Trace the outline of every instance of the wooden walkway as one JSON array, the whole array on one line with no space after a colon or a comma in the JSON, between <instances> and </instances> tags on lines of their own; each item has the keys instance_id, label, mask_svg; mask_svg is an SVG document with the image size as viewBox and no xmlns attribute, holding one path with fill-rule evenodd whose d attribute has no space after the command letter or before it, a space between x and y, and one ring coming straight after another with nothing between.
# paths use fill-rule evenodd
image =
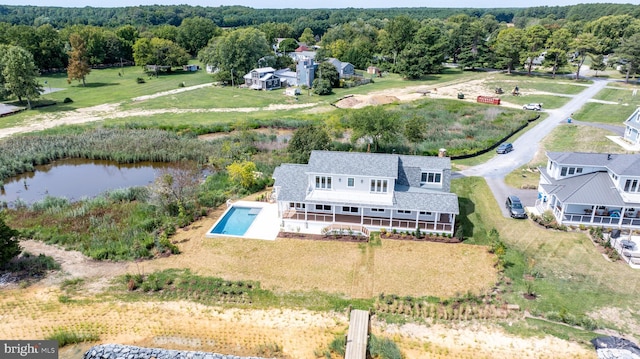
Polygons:
<instances>
[{"instance_id":1,"label":"wooden walkway","mask_svg":"<svg viewBox=\"0 0 640 359\"><path fill-rule=\"evenodd\" d=\"M369 327L369 311L359 310L352 310L350 316L350 320L346 343L345 359L366 359Z\"/></svg>"}]
</instances>

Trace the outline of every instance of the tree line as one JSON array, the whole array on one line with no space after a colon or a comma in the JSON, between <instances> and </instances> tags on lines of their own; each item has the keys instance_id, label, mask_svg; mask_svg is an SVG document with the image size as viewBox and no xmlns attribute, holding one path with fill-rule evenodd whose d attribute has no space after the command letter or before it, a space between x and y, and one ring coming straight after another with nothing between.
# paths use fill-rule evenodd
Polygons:
<instances>
[{"instance_id":1,"label":"tree line","mask_svg":"<svg viewBox=\"0 0 640 359\"><path fill-rule=\"evenodd\" d=\"M14 64L17 59L28 62L27 56L15 56L15 51L3 51L0 63L4 99L10 94L29 100L39 91L15 91L16 87L35 86L31 78L17 85L11 82L12 66L22 69L22 75L61 69L67 69L69 81L77 80L83 83L94 65L133 63L137 65L182 66L195 57L217 69L215 76L218 80L233 81L258 66L293 67L292 61L285 55L300 43L320 45L316 59L334 57L361 70L373 65L397 73L408 79L416 79L442 71L444 62L454 62L467 69L488 68L511 70L525 68L530 72L536 60L544 53L544 63L555 71L570 63L580 65L591 56L591 66L599 70L607 63L618 63L629 77L636 74L640 60L640 5L586 4L568 7L540 7L513 11L511 16L500 10L456 9L347 9L343 10L257 9L238 7L205 8L185 6L159 6L109 9L93 8L78 9L0 6L0 18L20 11L25 19L34 14L46 14L32 25L0 22L0 44L25 50L32 56L33 64ZM151 9L182 16L178 25L162 22L154 26L122 24L117 27L77 24L56 28L47 14L83 11L93 14L112 15L111 21L122 13L148 16ZM218 25L227 23L210 15L217 10L228 17L252 14L273 14L271 21L263 22L256 17L252 25L235 28L223 28ZM584 8L595 14L607 14L592 20L582 20ZM292 14L301 16L290 23L274 21L283 19ZM312 25L315 20L328 21L332 24L325 28ZM299 20L312 20L301 30ZM277 51L275 46L282 37L286 39ZM198 11L198 16L184 17Z\"/></svg>"}]
</instances>

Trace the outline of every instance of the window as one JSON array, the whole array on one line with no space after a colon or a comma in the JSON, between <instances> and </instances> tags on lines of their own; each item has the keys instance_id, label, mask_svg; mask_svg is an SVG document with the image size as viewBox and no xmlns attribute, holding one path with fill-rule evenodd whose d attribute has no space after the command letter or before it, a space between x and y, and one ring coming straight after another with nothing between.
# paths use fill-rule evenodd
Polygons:
<instances>
[{"instance_id":1,"label":"window","mask_svg":"<svg viewBox=\"0 0 640 359\"><path fill-rule=\"evenodd\" d=\"M579 174L583 172L583 168L576 168L576 173Z\"/></svg>"},{"instance_id":2,"label":"window","mask_svg":"<svg viewBox=\"0 0 640 359\"><path fill-rule=\"evenodd\" d=\"M442 176L441 173L425 172L424 171L421 175L421 183L441 183Z\"/></svg>"},{"instance_id":3,"label":"window","mask_svg":"<svg viewBox=\"0 0 640 359\"><path fill-rule=\"evenodd\" d=\"M354 178L348 178L347 181L347 186L350 187L354 187Z\"/></svg>"},{"instance_id":4,"label":"window","mask_svg":"<svg viewBox=\"0 0 640 359\"><path fill-rule=\"evenodd\" d=\"M562 167L561 170L561 174L559 175L563 176L566 176L567 174L567 167Z\"/></svg>"},{"instance_id":5,"label":"window","mask_svg":"<svg viewBox=\"0 0 640 359\"><path fill-rule=\"evenodd\" d=\"M573 175L575 173L575 169L574 167L570 167L568 171L569 176L570 175Z\"/></svg>"},{"instance_id":6,"label":"window","mask_svg":"<svg viewBox=\"0 0 640 359\"><path fill-rule=\"evenodd\" d=\"M379 208L371 208L371 212L385 212L385 209Z\"/></svg>"},{"instance_id":7,"label":"window","mask_svg":"<svg viewBox=\"0 0 640 359\"><path fill-rule=\"evenodd\" d=\"M372 179L370 183L371 184L370 189L371 193L372 192L386 193L388 189L387 186L389 181L385 180L378 180Z\"/></svg>"},{"instance_id":8,"label":"window","mask_svg":"<svg viewBox=\"0 0 640 359\"><path fill-rule=\"evenodd\" d=\"M316 204L315 207L316 210L325 211L331 211L331 206L329 205L322 205Z\"/></svg>"},{"instance_id":9,"label":"window","mask_svg":"<svg viewBox=\"0 0 640 359\"><path fill-rule=\"evenodd\" d=\"M432 215L432 212L420 211L420 215L425 215L429 216Z\"/></svg>"},{"instance_id":10,"label":"window","mask_svg":"<svg viewBox=\"0 0 640 359\"><path fill-rule=\"evenodd\" d=\"M353 207L343 206L342 208L342 212L345 212L358 213L359 211L358 207Z\"/></svg>"},{"instance_id":11,"label":"window","mask_svg":"<svg viewBox=\"0 0 640 359\"><path fill-rule=\"evenodd\" d=\"M637 190L638 180L633 180L632 183L630 191L632 192L636 192Z\"/></svg>"},{"instance_id":12,"label":"window","mask_svg":"<svg viewBox=\"0 0 640 359\"><path fill-rule=\"evenodd\" d=\"M317 176L315 178L315 188L318 189L331 189L332 187L332 179L331 177Z\"/></svg>"},{"instance_id":13,"label":"window","mask_svg":"<svg viewBox=\"0 0 640 359\"><path fill-rule=\"evenodd\" d=\"M289 205L290 208L294 208L303 209L305 208L305 204L304 203L294 202L290 202Z\"/></svg>"},{"instance_id":14,"label":"window","mask_svg":"<svg viewBox=\"0 0 640 359\"><path fill-rule=\"evenodd\" d=\"M410 214L413 212L409 210L397 210L397 213L400 214Z\"/></svg>"}]
</instances>

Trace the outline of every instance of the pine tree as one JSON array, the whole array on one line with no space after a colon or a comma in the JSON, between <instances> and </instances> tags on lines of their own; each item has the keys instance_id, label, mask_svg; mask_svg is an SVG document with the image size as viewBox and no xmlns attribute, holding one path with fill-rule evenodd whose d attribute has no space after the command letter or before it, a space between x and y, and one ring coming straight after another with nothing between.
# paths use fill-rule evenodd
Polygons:
<instances>
[{"instance_id":1,"label":"pine tree","mask_svg":"<svg viewBox=\"0 0 640 359\"><path fill-rule=\"evenodd\" d=\"M77 80L82 81L82 85L86 86L85 78L90 73L91 69L88 62L86 46L85 42L80 35L74 33L70 35L69 40L72 49L69 53L69 64L67 70L69 84L73 80Z\"/></svg>"}]
</instances>

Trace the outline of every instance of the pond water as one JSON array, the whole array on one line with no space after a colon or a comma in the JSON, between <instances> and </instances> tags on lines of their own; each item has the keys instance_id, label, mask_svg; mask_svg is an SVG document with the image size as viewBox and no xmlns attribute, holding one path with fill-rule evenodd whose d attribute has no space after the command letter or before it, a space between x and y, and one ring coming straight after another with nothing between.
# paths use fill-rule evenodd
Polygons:
<instances>
[{"instance_id":1,"label":"pond water","mask_svg":"<svg viewBox=\"0 0 640 359\"><path fill-rule=\"evenodd\" d=\"M13 178L5 180L4 190L0 190L0 203L5 202L11 207L17 199L29 204L36 202L47 196L64 197L71 201L76 201L86 197L94 197L108 190L149 185L155 180L159 170L169 168L172 164L146 162L131 164L121 164L111 161L76 159L65 159L46 165L36 166L34 172L25 173Z\"/></svg>"}]
</instances>

